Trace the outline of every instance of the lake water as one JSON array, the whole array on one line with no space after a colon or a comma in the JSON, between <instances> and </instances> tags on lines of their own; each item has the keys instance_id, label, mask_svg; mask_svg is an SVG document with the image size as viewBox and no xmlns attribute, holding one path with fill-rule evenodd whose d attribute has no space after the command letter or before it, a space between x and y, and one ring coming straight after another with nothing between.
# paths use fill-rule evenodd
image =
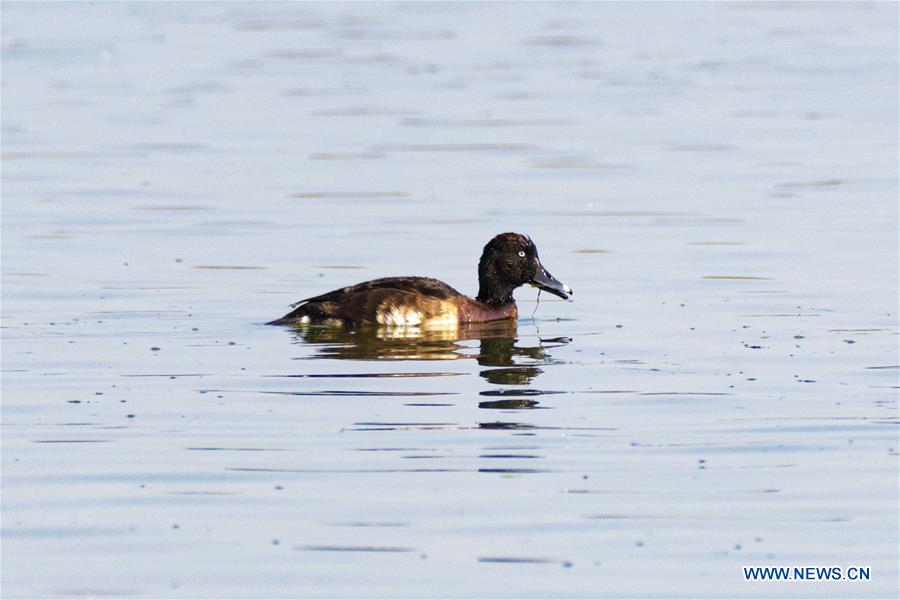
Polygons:
<instances>
[{"instance_id":1,"label":"lake water","mask_svg":"<svg viewBox=\"0 0 900 600\"><path fill-rule=\"evenodd\" d=\"M582 3L570 4L2 3L2 580L4 597L896 597L898 593L898 4ZM468 293L476 292L476 264L485 241L503 230L530 233L549 271L576 290L571 303L519 289L520 322L448 332L325 330L263 326L298 299L356 282L387 275L429 275ZM868 566L869 581L747 582L742 566Z\"/></svg>"}]
</instances>

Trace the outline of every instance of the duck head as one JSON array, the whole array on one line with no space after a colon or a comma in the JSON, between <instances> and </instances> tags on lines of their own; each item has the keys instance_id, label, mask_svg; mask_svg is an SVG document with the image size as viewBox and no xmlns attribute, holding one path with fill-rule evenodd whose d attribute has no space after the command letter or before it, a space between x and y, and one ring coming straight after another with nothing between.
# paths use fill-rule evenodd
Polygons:
<instances>
[{"instance_id":1,"label":"duck head","mask_svg":"<svg viewBox=\"0 0 900 600\"><path fill-rule=\"evenodd\" d=\"M512 291L526 283L567 300L573 292L570 288L553 277L541 264L536 247L529 237L516 233L504 233L496 236L485 246L479 264L479 289L478 300L492 304L504 304L513 301Z\"/></svg>"}]
</instances>

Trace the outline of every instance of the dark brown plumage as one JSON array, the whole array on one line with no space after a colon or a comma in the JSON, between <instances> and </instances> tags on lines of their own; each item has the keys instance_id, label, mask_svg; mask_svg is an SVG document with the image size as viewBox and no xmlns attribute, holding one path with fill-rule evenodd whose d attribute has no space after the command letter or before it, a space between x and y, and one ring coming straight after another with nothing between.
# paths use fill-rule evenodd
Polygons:
<instances>
[{"instance_id":1,"label":"dark brown plumage","mask_svg":"<svg viewBox=\"0 0 900 600\"><path fill-rule=\"evenodd\" d=\"M292 305L293 311L269 323L274 325L330 321L378 324L392 326L423 325L428 326L452 326L462 323L473 323L517 318L517 309L512 294L514 289L527 283L566 299L573 291L552 277L541 264L534 243L526 236L514 233L505 233L495 237L485 246L479 265L479 294L474 300L439 280L425 277L394 277L371 280L302 300Z\"/></svg>"}]
</instances>

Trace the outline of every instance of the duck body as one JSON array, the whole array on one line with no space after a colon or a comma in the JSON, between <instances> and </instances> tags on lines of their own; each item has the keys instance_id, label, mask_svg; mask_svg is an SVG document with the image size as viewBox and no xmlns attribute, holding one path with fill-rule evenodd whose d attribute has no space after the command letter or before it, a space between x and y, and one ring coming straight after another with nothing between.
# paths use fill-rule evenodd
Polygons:
<instances>
[{"instance_id":1,"label":"duck body","mask_svg":"<svg viewBox=\"0 0 900 600\"><path fill-rule=\"evenodd\" d=\"M291 304L292 311L268 324L275 325L339 322L394 326L453 327L465 323L477 323L517 318L518 312L512 292L516 287L528 283L566 299L573 291L552 277L542 266L533 243L527 236L513 233L499 234L486 245L479 264L479 295L475 298L466 296L438 279L417 276L381 278L338 289Z\"/></svg>"},{"instance_id":2,"label":"duck body","mask_svg":"<svg viewBox=\"0 0 900 600\"><path fill-rule=\"evenodd\" d=\"M493 305L470 298L443 282L433 278L410 276L382 278L364 282L300 301L293 305L294 310L269 324L285 324L318 322L332 320L389 326L454 326L461 323L484 322L518 317L515 302Z\"/></svg>"}]
</instances>

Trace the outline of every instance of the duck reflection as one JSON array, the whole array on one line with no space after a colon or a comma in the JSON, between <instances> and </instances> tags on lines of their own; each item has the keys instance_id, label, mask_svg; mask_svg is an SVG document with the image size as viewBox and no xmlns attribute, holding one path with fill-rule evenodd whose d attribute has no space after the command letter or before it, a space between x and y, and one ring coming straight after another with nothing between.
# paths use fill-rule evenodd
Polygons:
<instances>
[{"instance_id":1,"label":"duck reflection","mask_svg":"<svg viewBox=\"0 0 900 600\"><path fill-rule=\"evenodd\" d=\"M316 352L311 358L362 360L453 360L477 357L481 354L472 355L472 345L465 343L474 340L485 342L514 340L516 335L516 322L499 321L492 323L463 325L453 328L389 327L365 325L340 325L336 326L300 325L292 327L296 343L316 346Z\"/></svg>"},{"instance_id":2,"label":"duck reflection","mask_svg":"<svg viewBox=\"0 0 900 600\"><path fill-rule=\"evenodd\" d=\"M489 383L498 386L524 386L533 384L534 380L543 373L542 367L559 362L550 355L552 349L566 345L572 341L568 338L539 339L535 345L527 345L518 338L517 324L513 321L499 321L490 323L462 325L452 329L392 328L352 325L334 326L299 325L292 328L296 343L314 346L316 351L310 358L316 359L383 360L446 360L473 359L484 368L478 374ZM489 398L479 403L480 408L501 409L526 409L539 407L536 397L557 392L517 387L482 391L480 395ZM474 340L478 342L477 351L473 344Z\"/></svg>"}]
</instances>

